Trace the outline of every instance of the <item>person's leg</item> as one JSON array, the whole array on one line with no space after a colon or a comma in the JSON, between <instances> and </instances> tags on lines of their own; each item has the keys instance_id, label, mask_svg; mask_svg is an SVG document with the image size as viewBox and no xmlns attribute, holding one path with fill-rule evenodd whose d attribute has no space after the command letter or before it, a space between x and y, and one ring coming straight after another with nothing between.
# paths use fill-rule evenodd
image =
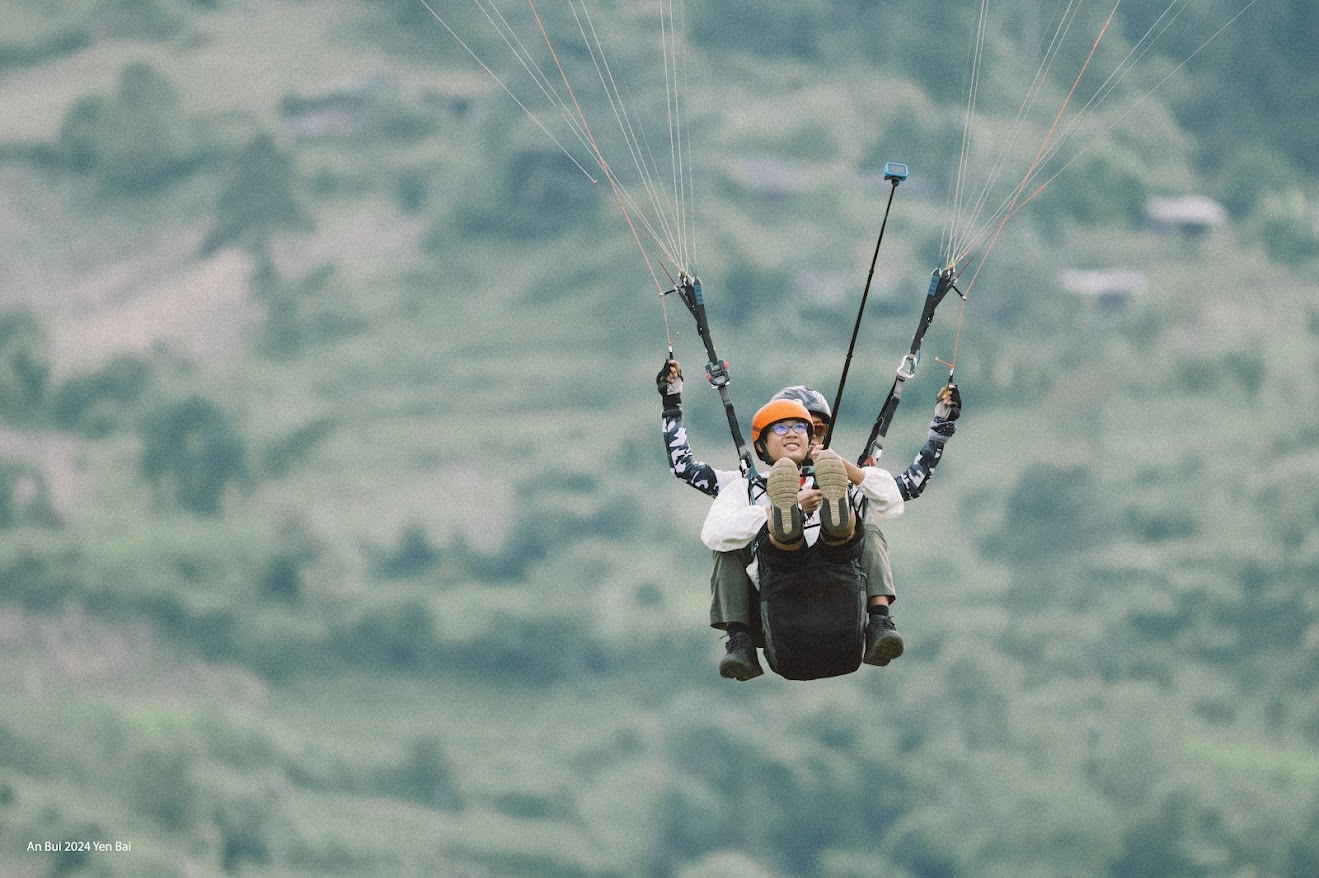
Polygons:
<instances>
[{"instance_id":1,"label":"person's leg","mask_svg":"<svg viewBox=\"0 0 1319 878\"><path fill-rule=\"evenodd\" d=\"M896 598L887 542L877 524L866 522L863 527L864 539L862 555L862 567L867 579L868 610L864 662L876 666L884 666L904 653L905 644L889 612L889 606Z\"/></svg>"},{"instance_id":2,"label":"person's leg","mask_svg":"<svg viewBox=\"0 0 1319 878\"><path fill-rule=\"evenodd\" d=\"M896 594L887 540L876 523L864 522L864 540L862 558L862 567L867 577L867 592L869 605L891 605L896 599Z\"/></svg>"},{"instance_id":3,"label":"person's leg","mask_svg":"<svg viewBox=\"0 0 1319 878\"><path fill-rule=\"evenodd\" d=\"M752 550L750 546L743 549L727 552L712 552L713 562L711 578L711 596L710 623L712 627L726 631L730 623L739 624L751 630L758 629L759 622L758 595L746 569L751 560Z\"/></svg>"},{"instance_id":4,"label":"person's leg","mask_svg":"<svg viewBox=\"0 0 1319 878\"><path fill-rule=\"evenodd\" d=\"M727 631L729 635L726 654L720 661L720 673L723 677L745 681L763 674L756 652L756 642L761 642L759 604L759 596L745 569L750 562L751 550L749 546L744 549L730 552L714 552L711 585L712 594L710 615L712 627Z\"/></svg>"}]
</instances>

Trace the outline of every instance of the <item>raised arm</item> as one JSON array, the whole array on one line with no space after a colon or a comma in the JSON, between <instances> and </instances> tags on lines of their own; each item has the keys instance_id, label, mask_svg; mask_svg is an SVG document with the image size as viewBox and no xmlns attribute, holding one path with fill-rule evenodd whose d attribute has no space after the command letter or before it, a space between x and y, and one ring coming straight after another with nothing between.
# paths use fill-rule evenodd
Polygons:
<instances>
[{"instance_id":1,"label":"raised arm","mask_svg":"<svg viewBox=\"0 0 1319 878\"><path fill-rule=\"evenodd\" d=\"M674 475L692 487L712 497L717 496L719 479L718 472L706 463L694 458L690 449L685 428L683 424L681 406L682 373L677 360L667 360L656 378L657 388L663 400L662 425L665 445L670 467Z\"/></svg>"},{"instance_id":2,"label":"raised arm","mask_svg":"<svg viewBox=\"0 0 1319 878\"><path fill-rule=\"evenodd\" d=\"M950 384L940 390L936 405L935 414L930 424L927 441L906 471L895 477L900 492L904 500L916 499L920 495L931 478L940 459L946 442L955 432L955 422L960 415L961 405L960 395L956 385Z\"/></svg>"}]
</instances>

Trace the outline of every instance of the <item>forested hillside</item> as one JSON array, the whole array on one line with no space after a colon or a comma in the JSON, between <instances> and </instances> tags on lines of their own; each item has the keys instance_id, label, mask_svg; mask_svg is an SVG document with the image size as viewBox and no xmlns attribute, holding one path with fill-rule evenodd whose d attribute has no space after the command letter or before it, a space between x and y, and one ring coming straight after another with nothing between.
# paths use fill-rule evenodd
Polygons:
<instances>
[{"instance_id":1,"label":"forested hillside","mask_svg":"<svg viewBox=\"0 0 1319 878\"><path fill-rule=\"evenodd\" d=\"M889 666L813 683L719 678L720 634L708 627L709 554L697 537L709 501L668 474L653 378L674 338L693 449L722 469L736 466L721 406L701 376L705 355L686 311L661 298L606 185L591 182L443 26L435 12L515 91L519 71L477 4L412 0L13 0L0 30L0 575L0 875L738 878L1313 878L1319 869L1319 183L1314 132L1319 8L1306 0L1123 1L1090 62L1098 81L1131 58L1130 73L1070 142L1046 188L1005 225L966 302L942 305L882 461L900 470L918 450L954 349L965 410L930 489L888 525L907 653ZM742 420L784 383L809 383L833 397L887 197L894 197L834 446L855 455L910 339L941 243L967 119L966 88L978 3L694 0L684 8L684 111L699 265L712 326ZM990 6L967 146L975 173L1032 89L1059 108L1112 6L1077 21L1093 29L1035 82L1060 10L1035 0ZM639 119L669 114L650 3L602 0L589 13ZM590 70L571 5L539 0L569 70ZM1211 204L1223 212L1166 220L1157 204ZM880 180L884 161L908 162L912 177L894 191ZM1036 144L1052 108L1025 120Z\"/></svg>"}]
</instances>

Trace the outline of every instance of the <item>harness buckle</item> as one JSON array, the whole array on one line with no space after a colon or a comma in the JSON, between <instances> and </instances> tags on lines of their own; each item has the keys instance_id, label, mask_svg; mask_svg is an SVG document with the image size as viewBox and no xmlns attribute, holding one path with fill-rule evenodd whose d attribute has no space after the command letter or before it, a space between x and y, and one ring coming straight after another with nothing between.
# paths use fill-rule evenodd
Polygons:
<instances>
[{"instance_id":1,"label":"harness buckle","mask_svg":"<svg viewBox=\"0 0 1319 878\"><path fill-rule=\"evenodd\" d=\"M726 361L707 363L707 372L706 376L712 387L717 389L730 384L731 378Z\"/></svg>"}]
</instances>

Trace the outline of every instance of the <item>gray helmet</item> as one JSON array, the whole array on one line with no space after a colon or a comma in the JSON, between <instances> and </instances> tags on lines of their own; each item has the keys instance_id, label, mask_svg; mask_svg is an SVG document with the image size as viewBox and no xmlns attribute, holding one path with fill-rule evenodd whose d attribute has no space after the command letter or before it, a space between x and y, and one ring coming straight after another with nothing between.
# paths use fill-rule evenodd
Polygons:
<instances>
[{"instance_id":1,"label":"gray helmet","mask_svg":"<svg viewBox=\"0 0 1319 878\"><path fill-rule=\"evenodd\" d=\"M819 392L804 385L797 385L784 388L772 396L771 400L790 399L802 403L809 412L820 417L827 422L832 421L832 415L830 407L825 397Z\"/></svg>"}]
</instances>

